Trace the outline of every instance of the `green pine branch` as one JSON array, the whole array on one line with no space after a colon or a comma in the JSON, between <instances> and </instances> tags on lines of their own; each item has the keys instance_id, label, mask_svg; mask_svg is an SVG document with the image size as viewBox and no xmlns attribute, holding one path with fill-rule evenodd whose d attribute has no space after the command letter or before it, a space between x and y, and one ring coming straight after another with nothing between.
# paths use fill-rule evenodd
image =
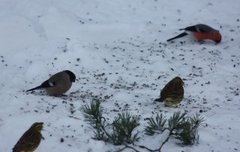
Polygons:
<instances>
[{"instance_id":1,"label":"green pine branch","mask_svg":"<svg viewBox=\"0 0 240 152\"><path fill-rule=\"evenodd\" d=\"M137 116L133 116L128 113L123 113L118 115L115 119L112 124L106 122L106 120L103 116L102 113L102 109L100 101L96 100L96 101L91 103L90 105L86 105L82 108L84 113L85 121L87 121L91 126L94 130L94 139L101 140L112 143L115 145L130 144L132 144L139 139L138 134L138 133L133 134L134 129L140 125L139 122L140 118Z\"/></svg>"},{"instance_id":2,"label":"green pine branch","mask_svg":"<svg viewBox=\"0 0 240 152\"><path fill-rule=\"evenodd\" d=\"M153 135L157 132L162 132L164 131L164 127L167 121L163 116L162 114L159 115L158 113L157 116L154 118L148 118L147 121L148 119L147 125L144 130L146 132L144 133L151 136Z\"/></svg>"},{"instance_id":3,"label":"green pine branch","mask_svg":"<svg viewBox=\"0 0 240 152\"><path fill-rule=\"evenodd\" d=\"M133 130L140 125L139 122L139 117L137 116L132 116L128 113L121 113L123 114L119 114L118 117L116 117L112 124L113 133L112 135L115 139L116 143L114 144L121 145L123 143L132 144L133 142L138 140L139 138L137 133L133 135Z\"/></svg>"},{"instance_id":4,"label":"green pine branch","mask_svg":"<svg viewBox=\"0 0 240 152\"><path fill-rule=\"evenodd\" d=\"M184 113L179 112L175 112L169 119L164 118L162 114L157 114L157 116L155 117L149 118L147 122L147 125L144 130L146 135L150 135L151 136L155 134L159 134L165 131L168 131L168 135L159 147L160 148L154 150L144 146L140 146L138 147L143 148L151 152L160 152L165 143L167 143L170 138L170 137L174 137L180 141L182 145L192 145L198 141L198 134L197 130L199 126L203 121L203 117L202 119L199 115L192 116L194 117L189 117Z\"/></svg>"},{"instance_id":5,"label":"green pine branch","mask_svg":"<svg viewBox=\"0 0 240 152\"><path fill-rule=\"evenodd\" d=\"M198 115L194 115L196 116L190 117L184 121L180 123L177 130L175 134L175 138L180 140L183 145L192 145L197 142L198 142L199 138L198 133L198 128L200 124L204 121L203 118Z\"/></svg>"},{"instance_id":6,"label":"green pine branch","mask_svg":"<svg viewBox=\"0 0 240 152\"><path fill-rule=\"evenodd\" d=\"M194 115L193 117L189 117L186 113L176 112L169 118L165 118L162 114L158 114L154 117L148 118L147 120L147 124L144 130L145 134L151 136L155 134L160 134L168 130L168 136L163 141L157 149L151 149L143 145L138 146L134 144L140 139L138 133L134 133L134 130L140 125L139 123L140 117L132 115L129 113L121 113L114 119L112 123L107 122L103 114L103 109L99 100L94 100L90 105L86 105L82 107L85 119L90 125L94 130L94 135L93 139L100 140L111 143L115 145L123 145L124 147L118 151L122 151L125 149L131 149L136 152L140 152L136 148L144 149L151 152L161 152L162 147L169 141L170 137L173 137L179 140L181 144L186 145L192 145L198 141L198 131L197 133L198 128L203 121L203 118L198 115Z\"/></svg>"}]
</instances>

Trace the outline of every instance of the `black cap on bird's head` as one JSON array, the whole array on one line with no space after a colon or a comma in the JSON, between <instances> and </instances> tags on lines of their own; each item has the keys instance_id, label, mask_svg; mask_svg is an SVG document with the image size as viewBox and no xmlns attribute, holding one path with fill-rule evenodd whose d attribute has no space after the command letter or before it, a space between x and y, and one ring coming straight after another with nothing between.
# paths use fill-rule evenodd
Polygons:
<instances>
[{"instance_id":1,"label":"black cap on bird's head","mask_svg":"<svg viewBox=\"0 0 240 152\"><path fill-rule=\"evenodd\" d=\"M69 75L70 79L71 82L75 82L76 78L75 74L72 72L68 70L65 70L65 72Z\"/></svg>"}]
</instances>

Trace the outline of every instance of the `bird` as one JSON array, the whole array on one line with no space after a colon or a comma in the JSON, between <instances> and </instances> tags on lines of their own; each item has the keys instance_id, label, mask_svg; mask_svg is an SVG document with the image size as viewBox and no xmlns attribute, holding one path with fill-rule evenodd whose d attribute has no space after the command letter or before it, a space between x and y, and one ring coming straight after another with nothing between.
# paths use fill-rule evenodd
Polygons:
<instances>
[{"instance_id":1,"label":"bird","mask_svg":"<svg viewBox=\"0 0 240 152\"><path fill-rule=\"evenodd\" d=\"M180 103L183 99L184 95L184 89L183 87L184 83L182 79L178 76L177 76L174 78L166 84L164 88L161 90L160 94L160 98L155 99L155 101L162 102L164 102L164 105L170 107L174 105L176 105Z\"/></svg>"},{"instance_id":2,"label":"bird","mask_svg":"<svg viewBox=\"0 0 240 152\"><path fill-rule=\"evenodd\" d=\"M222 37L220 32L217 30L207 25L203 24L197 24L195 25L186 27L178 30L184 30L184 32L174 37L167 40L168 42L176 39L179 38L183 37L190 34L193 38L197 40L197 41L210 40L214 41L216 44L221 42Z\"/></svg>"},{"instance_id":3,"label":"bird","mask_svg":"<svg viewBox=\"0 0 240 152\"><path fill-rule=\"evenodd\" d=\"M70 89L72 85L72 82L75 82L76 78L75 74L72 72L68 70L64 70L64 71L59 72L53 75L47 80L45 81L40 85L34 88L30 89L25 92L27 92L39 89L45 89L48 95L53 96L57 96L62 95Z\"/></svg>"},{"instance_id":4,"label":"bird","mask_svg":"<svg viewBox=\"0 0 240 152\"><path fill-rule=\"evenodd\" d=\"M43 138L41 132L44 123L42 122L34 122L31 127L26 131L18 141L12 150L14 151L12 152L32 152L38 147L40 143L42 138Z\"/></svg>"}]
</instances>

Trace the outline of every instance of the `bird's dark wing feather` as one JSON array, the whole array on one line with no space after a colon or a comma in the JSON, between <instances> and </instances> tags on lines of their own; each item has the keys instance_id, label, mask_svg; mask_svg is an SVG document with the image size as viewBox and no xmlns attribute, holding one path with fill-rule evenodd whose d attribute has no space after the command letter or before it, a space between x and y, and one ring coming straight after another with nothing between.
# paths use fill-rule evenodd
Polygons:
<instances>
[{"instance_id":1,"label":"bird's dark wing feather","mask_svg":"<svg viewBox=\"0 0 240 152\"><path fill-rule=\"evenodd\" d=\"M167 42L171 41L175 39L183 37L187 35L189 35L185 32L182 33L174 37L167 40Z\"/></svg>"},{"instance_id":2,"label":"bird's dark wing feather","mask_svg":"<svg viewBox=\"0 0 240 152\"><path fill-rule=\"evenodd\" d=\"M193 32L199 32L195 25L194 26L190 26L179 30L183 30Z\"/></svg>"},{"instance_id":3,"label":"bird's dark wing feather","mask_svg":"<svg viewBox=\"0 0 240 152\"><path fill-rule=\"evenodd\" d=\"M47 81L44 81L41 85L31 89L27 90L28 91L26 92L31 91L39 89L52 87L56 84L53 82L49 82L49 80L45 80Z\"/></svg>"},{"instance_id":4,"label":"bird's dark wing feather","mask_svg":"<svg viewBox=\"0 0 240 152\"><path fill-rule=\"evenodd\" d=\"M211 31L212 31L216 30L211 27L207 25L203 24L196 24L198 25L190 26L179 30L183 30L192 32L196 32L207 33Z\"/></svg>"}]
</instances>

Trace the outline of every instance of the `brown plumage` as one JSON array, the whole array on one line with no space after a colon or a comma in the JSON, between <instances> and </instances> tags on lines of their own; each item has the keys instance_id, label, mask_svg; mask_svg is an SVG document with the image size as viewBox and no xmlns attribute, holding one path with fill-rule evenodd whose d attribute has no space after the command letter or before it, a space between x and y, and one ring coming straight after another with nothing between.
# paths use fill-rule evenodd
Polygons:
<instances>
[{"instance_id":1,"label":"brown plumage","mask_svg":"<svg viewBox=\"0 0 240 152\"><path fill-rule=\"evenodd\" d=\"M56 96L61 95L68 91L71 87L72 86L72 82L75 82L76 77L74 73L68 70L64 70L64 71L59 72L50 77L48 80L44 81L41 85L31 89L27 90L28 91L32 91L38 89L45 89L48 94L48 95L52 96Z\"/></svg>"},{"instance_id":2,"label":"brown plumage","mask_svg":"<svg viewBox=\"0 0 240 152\"><path fill-rule=\"evenodd\" d=\"M164 102L165 106L170 106L175 105L181 102L184 96L184 91L183 84L184 84L183 80L179 77L175 77L175 78L171 80L171 81L167 83L165 87L161 90L160 94L160 98L159 98L154 101Z\"/></svg>"},{"instance_id":3,"label":"brown plumage","mask_svg":"<svg viewBox=\"0 0 240 152\"><path fill-rule=\"evenodd\" d=\"M43 127L43 122L36 122L25 132L16 144L13 149L13 152L32 152L38 147L40 143L42 138L41 131Z\"/></svg>"}]
</instances>

